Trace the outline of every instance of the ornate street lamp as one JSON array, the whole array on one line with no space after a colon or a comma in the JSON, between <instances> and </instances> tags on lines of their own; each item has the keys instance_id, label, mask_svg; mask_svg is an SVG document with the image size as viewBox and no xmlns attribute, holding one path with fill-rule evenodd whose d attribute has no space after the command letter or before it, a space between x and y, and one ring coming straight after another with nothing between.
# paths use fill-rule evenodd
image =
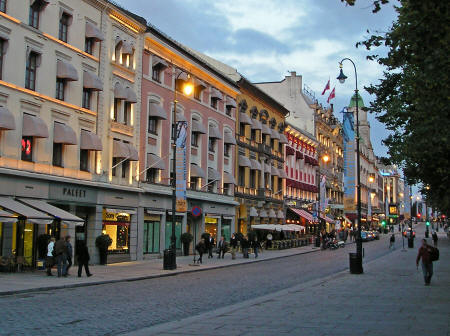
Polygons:
<instances>
[{"instance_id":1,"label":"ornate street lamp","mask_svg":"<svg viewBox=\"0 0 450 336\"><path fill-rule=\"evenodd\" d=\"M318 148L318 157L319 161L318 172L317 184L318 188L318 204L317 209L319 224L319 228L317 233L316 242L316 247L320 247L320 238L322 230L322 220L320 215L321 209L321 201L320 192L321 194L320 185L321 181L320 166L320 160L321 160L326 164L329 160L330 158L328 154L321 156L321 153Z\"/></svg>"},{"instance_id":2,"label":"ornate street lamp","mask_svg":"<svg viewBox=\"0 0 450 336\"><path fill-rule=\"evenodd\" d=\"M355 92L356 114L356 149L357 153L356 157L357 163L356 162L357 168L357 219L358 227L356 239L356 256L352 252L350 255L350 272L353 274L359 274L363 273L362 260L362 251L361 228L361 196L360 173L360 146L359 123L359 111L358 107L359 99L358 89L357 72L355 63L349 58L344 58L339 62L340 72L337 78L340 83L344 83L347 78L343 72L343 67L342 63L346 60L350 61L353 65L355 74Z\"/></svg>"}]
</instances>

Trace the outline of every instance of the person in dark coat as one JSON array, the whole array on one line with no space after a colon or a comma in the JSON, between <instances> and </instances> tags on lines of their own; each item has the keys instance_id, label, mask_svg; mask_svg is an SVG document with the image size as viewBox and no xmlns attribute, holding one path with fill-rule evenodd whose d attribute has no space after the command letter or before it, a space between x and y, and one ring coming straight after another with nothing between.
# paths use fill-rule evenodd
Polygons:
<instances>
[{"instance_id":1,"label":"person in dark coat","mask_svg":"<svg viewBox=\"0 0 450 336\"><path fill-rule=\"evenodd\" d=\"M248 251L250 247L250 243L247 236L248 235L244 236L242 241L241 243L243 255L243 258L249 258L249 253Z\"/></svg>"},{"instance_id":2,"label":"person in dark coat","mask_svg":"<svg viewBox=\"0 0 450 336\"><path fill-rule=\"evenodd\" d=\"M65 238L67 250L67 267L65 272L65 276L68 276L69 274L69 269L72 265L73 264L72 260L73 256L73 248L70 242L71 236L69 235L68 234Z\"/></svg>"},{"instance_id":3,"label":"person in dark coat","mask_svg":"<svg viewBox=\"0 0 450 336\"><path fill-rule=\"evenodd\" d=\"M202 263L202 258L204 251L205 253L206 248L205 239L202 238L199 243L195 246L196 251L199 253L199 258L197 262L198 263Z\"/></svg>"},{"instance_id":4,"label":"person in dark coat","mask_svg":"<svg viewBox=\"0 0 450 336\"><path fill-rule=\"evenodd\" d=\"M54 257L56 257L58 278L59 277L64 276L64 277L68 275L66 275L67 259L67 253L68 251L66 242L64 238L61 238L55 243L53 253Z\"/></svg>"},{"instance_id":5,"label":"person in dark coat","mask_svg":"<svg viewBox=\"0 0 450 336\"><path fill-rule=\"evenodd\" d=\"M258 251L260 247L260 244L256 236L253 241L252 239L251 246L253 249L255 256L255 260L258 256Z\"/></svg>"},{"instance_id":6,"label":"person in dark coat","mask_svg":"<svg viewBox=\"0 0 450 336\"><path fill-rule=\"evenodd\" d=\"M211 258L213 258L213 248L215 244L215 241L211 234L209 236L206 242L206 246L208 250L208 259Z\"/></svg>"},{"instance_id":7,"label":"person in dark coat","mask_svg":"<svg viewBox=\"0 0 450 336\"><path fill-rule=\"evenodd\" d=\"M89 263L90 257L88 249L84 241L81 241L78 246L76 252L77 252L78 272L78 277L81 277L82 269L84 265L86 276L89 277L93 275L89 270Z\"/></svg>"}]
</instances>

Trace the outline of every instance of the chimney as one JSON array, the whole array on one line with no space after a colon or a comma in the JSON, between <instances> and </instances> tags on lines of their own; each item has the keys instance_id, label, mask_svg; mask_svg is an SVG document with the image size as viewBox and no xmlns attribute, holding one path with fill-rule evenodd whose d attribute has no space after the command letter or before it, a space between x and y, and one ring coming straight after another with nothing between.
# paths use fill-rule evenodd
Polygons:
<instances>
[{"instance_id":1,"label":"chimney","mask_svg":"<svg viewBox=\"0 0 450 336\"><path fill-rule=\"evenodd\" d=\"M296 77L296 71L291 71L290 74L291 72L291 77Z\"/></svg>"},{"instance_id":2,"label":"chimney","mask_svg":"<svg viewBox=\"0 0 450 336\"><path fill-rule=\"evenodd\" d=\"M331 108L331 112L333 112L334 111L333 104L330 104Z\"/></svg>"}]
</instances>

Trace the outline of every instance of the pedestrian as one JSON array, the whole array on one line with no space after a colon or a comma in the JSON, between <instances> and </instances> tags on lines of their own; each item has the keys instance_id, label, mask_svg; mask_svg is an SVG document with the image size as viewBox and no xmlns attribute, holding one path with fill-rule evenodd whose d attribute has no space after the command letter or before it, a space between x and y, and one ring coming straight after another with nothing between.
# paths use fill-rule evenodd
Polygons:
<instances>
[{"instance_id":1,"label":"pedestrian","mask_svg":"<svg viewBox=\"0 0 450 336\"><path fill-rule=\"evenodd\" d=\"M49 276L53 276L51 269L54 264L54 260L53 253L55 242L55 238L51 236L50 241L47 247L47 254L46 261L47 275Z\"/></svg>"},{"instance_id":2,"label":"pedestrian","mask_svg":"<svg viewBox=\"0 0 450 336\"><path fill-rule=\"evenodd\" d=\"M251 243L255 256L255 260L258 256L258 252L260 245L258 240L256 236L253 241Z\"/></svg>"},{"instance_id":3,"label":"pedestrian","mask_svg":"<svg viewBox=\"0 0 450 336\"><path fill-rule=\"evenodd\" d=\"M70 275L69 274L69 269L72 265L73 250L72 246L70 242L71 236L69 235L68 234L65 238L67 249L67 267L65 273L66 276Z\"/></svg>"},{"instance_id":4,"label":"pedestrian","mask_svg":"<svg viewBox=\"0 0 450 336\"><path fill-rule=\"evenodd\" d=\"M77 255L78 269L78 277L81 277L83 265L87 276L88 277L92 276L93 275L89 270L89 263L90 257L88 249L85 242L84 241L80 241L76 251Z\"/></svg>"},{"instance_id":5,"label":"pedestrian","mask_svg":"<svg viewBox=\"0 0 450 336\"><path fill-rule=\"evenodd\" d=\"M395 236L393 233L390 238L389 250L390 249L394 249L395 251Z\"/></svg>"},{"instance_id":6,"label":"pedestrian","mask_svg":"<svg viewBox=\"0 0 450 336\"><path fill-rule=\"evenodd\" d=\"M206 244L206 246L208 250L208 259L211 258L213 258L213 249L215 242L213 237L211 236L213 235L209 235Z\"/></svg>"},{"instance_id":7,"label":"pedestrian","mask_svg":"<svg viewBox=\"0 0 450 336\"><path fill-rule=\"evenodd\" d=\"M54 257L56 257L58 278L59 277L64 276L64 277L68 276L64 273L66 273L67 261L67 247L66 242L64 238L61 238L55 243L54 248Z\"/></svg>"},{"instance_id":8,"label":"pedestrian","mask_svg":"<svg viewBox=\"0 0 450 336\"><path fill-rule=\"evenodd\" d=\"M242 243L241 241L242 246L243 258L249 258L249 255L248 250L250 247L250 243L246 234L243 238Z\"/></svg>"},{"instance_id":9,"label":"pedestrian","mask_svg":"<svg viewBox=\"0 0 450 336\"><path fill-rule=\"evenodd\" d=\"M236 259L237 242L237 240L234 233L233 233L230 239L230 243L232 259Z\"/></svg>"},{"instance_id":10,"label":"pedestrian","mask_svg":"<svg viewBox=\"0 0 450 336\"><path fill-rule=\"evenodd\" d=\"M205 240L203 237L197 244L195 248L199 254L199 258L197 262L198 263L202 263L202 259L203 253L204 253L206 248Z\"/></svg>"},{"instance_id":11,"label":"pedestrian","mask_svg":"<svg viewBox=\"0 0 450 336\"><path fill-rule=\"evenodd\" d=\"M437 247L438 243L438 237L436 231L434 231L432 235L432 239L433 241L434 247Z\"/></svg>"},{"instance_id":12,"label":"pedestrian","mask_svg":"<svg viewBox=\"0 0 450 336\"><path fill-rule=\"evenodd\" d=\"M418 253L416 260L416 265L417 269L418 269L420 258L422 261L422 270L424 278L425 284L426 286L430 285L430 283L433 273L433 265L430 256L430 247L427 243L427 239L423 239L422 242L422 246L419 248Z\"/></svg>"},{"instance_id":13,"label":"pedestrian","mask_svg":"<svg viewBox=\"0 0 450 336\"><path fill-rule=\"evenodd\" d=\"M221 236L221 237L218 244L217 249L218 247L218 258L222 258L223 259L227 249L226 244L226 242L223 236Z\"/></svg>"}]
</instances>

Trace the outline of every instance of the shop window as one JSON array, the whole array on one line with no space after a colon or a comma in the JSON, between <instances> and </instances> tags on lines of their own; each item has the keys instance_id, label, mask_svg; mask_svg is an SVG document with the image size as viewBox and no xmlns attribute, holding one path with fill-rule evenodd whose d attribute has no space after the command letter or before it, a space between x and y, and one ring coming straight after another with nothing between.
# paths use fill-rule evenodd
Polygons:
<instances>
[{"instance_id":1,"label":"shop window","mask_svg":"<svg viewBox=\"0 0 450 336\"><path fill-rule=\"evenodd\" d=\"M1 39L0 40L0 81L3 78L2 75L4 56L4 50L5 40Z\"/></svg>"},{"instance_id":2,"label":"shop window","mask_svg":"<svg viewBox=\"0 0 450 336\"><path fill-rule=\"evenodd\" d=\"M168 214L166 218L165 231L165 247L166 249L170 248L171 243L172 229L172 215ZM181 248L181 243L180 239L182 226L182 217L176 215L175 220L175 230L176 244L176 248L179 249Z\"/></svg>"},{"instance_id":3,"label":"shop window","mask_svg":"<svg viewBox=\"0 0 450 336\"><path fill-rule=\"evenodd\" d=\"M157 183L158 179L158 176L159 170L154 168L151 168L147 170L146 175L146 181L150 183Z\"/></svg>"},{"instance_id":4,"label":"shop window","mask_svg":"<svg viewBox=\"0 0 450 336\"><path fill-rule=\"evenodd\" d=\"M63 146L63 144L61 143L53 143L53 156L52 163L53 165L58 167L62 167Z\"/></svg>"},{"instance_id":5,"label":"shop window","mask_svg":"<svg viewBox=\"0 0 450 336\"><path fill-rule=\"evenodd\" d=\"M87 88L83 88L82 105L83 108L90 109L91 107L91 98L92 90Z\"/></svg>"},{"instance_id":6,"label":"shop window","mask_svg":"<svg viewBox=\"0 0 450 336\"><path fill-rule=\"evenodd\" d=\"M113 121L117 122L118 120L118 116L121 105L121 100L117 98L114 98L113 118Z\"/></svg>"},{"instance_id":7,"label":"shop window","mask_svg":"<svg viewBox=\"0 0 450 336\"><path fill-rule=\"evenodd\" d=\"M148 122L148 132L155 135L158 135L157 128L158 121L157 118L151 117L149 117Z\"/></svg>"},{"instance_id":8,"label":"shop window","mask_svg":"<svg viewBox=\"0 0 450 336\"><path fill-rule=\"evenodd\" d=\"M130 161L128 160L126 160L122 162L122 178L126 178L128 175L130 168Z\"/></svg>"},{"instance_id":9,"label":"shop window","mask_svg":"<svg viewBox=\"0 0 450 336\"><path fill-rule=\"evenodd\" d=\"M206 216L205 219L205 232L210 234L214 239L215 242L217 242L217 235L218 219L216 218Z\"/></svg>"},{"instance_id":10,"label":"shop window","mask_svg":"<svg viewBox=\"0 0 450 336\"><path fill-rule=\"evenodd\" d=\"M7 0L0 0L0 11L6 13L6 6ZM0 250L1 252L1 248Z\"/></svg>"},{"instance_id":11,"label":"shop window","mask_svg":"<svg viewBox=\"0 0 450 336\"><path fill-rule=\"evenodd\" d=\"M232 231L231 230L231 219L227 219L223 218L221 224L221 236L223 236L225 240L229 242L230 240Z\"/></svg>"},{"instance_id":12,"label":"shop window","mask_svg":"<svg viewBox=\"0 0 450 336\"><path fill-rule=\"evenodd\" d=\"M59 33L58 37L60 41L67 42L68 40L68 30L70 23L71 17L72 16L66 13L63 13L60 19L59 24Z\"/></svg>"},{"instance_id":13,"label":"shop window","mask_svg":"<svg viewBox=\"0 0 450 336\"><path fill-rule=\"evenodd\" d=\"M239 168L239 172L238 179L239 186L243 186L244 188L245 184L245 167L240 166Z\"/></svg>"},{"instance_id":14,"label":"shop window","mask_svg":"<svg viewBox=\"0 0 450 336\"><path fill-rule=\"evenodd\" d=\"M36 85L36 81L37 61L39 56L38 54L34 52L30 52L27 58L26 63L25 85L26 88L31 90L35 90Z\"/></svg>"},{"instance_id":15,"label":"shop window","mask_svg":"<svg viewBox=\"0 0 450 336\"><path fill-rule=\"evenodd\" d=\"M224 146L224 156L226 157L230 157L231 148L231 144L225 143Z\"/></svg>"},{"instance_id":16,"label":"shop window","mask_svg":"<svg viewBox=\"0 0 450 336\"><path fill-rule=\"evenodd\" d=\"M103 233L108 234L112 240L112 244L108 248L108 253L113 254L124 254L129 253L129 247L130 235L129 233L130 229L129 222L121 222L107 222L108 224L103 224Z\"/></svg>"},{"instance_id":17,"label":"shop window","mask_svg":"<svg viewBox=\"0 0 450 336\"><path fill-rule=\"evenodd\" d=\"M92 55L93 54L93 50L95 41L93 38L90 38L86 37L85 40L85 52Z\"/></svg>"},{"instance_id":18,"label":"shop window","mask_svg":"<svg viewBox=\"0 0 450 336\"><path fill-rule=\"evenodd\" d=\"M208 150L211 152L215 152L215 147L216 139L214 138L209 137L208 146Z\"/></svg>"},{"instance_id":19,"label":"shop window","mask_svg":"<svg viewBox=\"0 0 450 336\"><path fill-rule=\"evenodd\" d=\"M56 81L56 94L55 98L60 100L64 101L64 96L65 80L60 78L57 78Z\"/></svg>"},{"instance_id":20,"label":"shop window","mask_svg":"<svg viewBox=\"0 0 450 336\"><path fill-rule=\"evenodd\" d=\"M89 170L89 151L86 149L80 149L80 170L88 172Z\"/></svg>"},{"instance_id":21,"label":"shop window","mask_svg":"<svg viewBox=\"0 0 450 336\"><path fill-rule=\"evenodd\" d=\"M144 221L144 237L143 252L144 254L155 253L159 253L160 248L160 222L158 221Z\"/></svg>"},{"instance_id":22,"label":"shop window","mask_svg":"<svg viewBox=\"0 0 450 336\"><path fill-rule=\"evenodd\" d=\"M33 138L34 137L24 136L21 141L21 160L32 162L33 154Z\"/></svg>"}]
</instances>

